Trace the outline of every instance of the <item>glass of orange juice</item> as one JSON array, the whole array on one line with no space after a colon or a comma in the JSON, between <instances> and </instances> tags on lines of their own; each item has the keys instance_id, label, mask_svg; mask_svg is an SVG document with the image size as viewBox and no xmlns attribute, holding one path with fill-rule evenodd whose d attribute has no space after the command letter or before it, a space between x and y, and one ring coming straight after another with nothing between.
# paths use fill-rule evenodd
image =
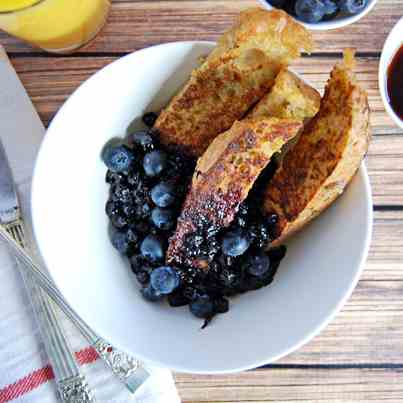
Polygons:
<instances>
[{"instance_id":1,"label":"glass of orange juice","mask_svg":"<svg viewBox=\"0 0 403 403\"><path fill-rule=\"evenodd\" d=\"M73 51L87 43L95 36L105 23L110 6L110 0L0 0L0 28L10 34L24 40L49 52L66 53Z\"/></svg>"}]
</instances>

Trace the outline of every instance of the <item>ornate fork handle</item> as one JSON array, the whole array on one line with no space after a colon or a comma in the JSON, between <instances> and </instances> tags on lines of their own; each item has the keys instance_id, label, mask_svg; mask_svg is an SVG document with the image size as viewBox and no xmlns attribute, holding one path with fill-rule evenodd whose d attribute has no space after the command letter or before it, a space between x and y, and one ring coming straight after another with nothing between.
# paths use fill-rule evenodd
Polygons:
<instances>
[{"instance_id":1,"label":"ornate fork handle","mask_svg":"<svg viewBox=\"0 0 403 403\"><path fill-rule=\"evenodd\" d=\"M32 259L8 233L1 225L0 228L0 238L4 240L13 250L16 256L24 263L34 279L42 289L56 304L76 326L89 342L95 349L113 372L126 386L133 394L138 387L146 381L149 376L149 374L141 362L129 356L125 353L117 349L97 335L78 315L68 304L51 279L36 265Z\"/></svg>"},{"instance_id":2,"label":"ornate fork handle","mask_svg":"<svg viewBox=\"0 0 403 403\"><path fill-rule=\"evenodd\" d=\"M133 391L140 387L149 376L149 373L144 368L139 361L119 350L118 350L105 340L98 338L97 342L92 345L98 353L104 360L116 376L123 380L124 378L130 385L130 387Z\"/></svg>"},{"instance_id":3,"label":"ornate fork handle","mask_svg":"<svg viewBox=\"0 0 403 403\"><path fill-rule=\"evenodd\" d=\"M78 403L91 403L93 402L91 394L88 388L88 385L83 376L78 376L63 380L63 382L58 382L58 388L60 396L63 402Z\"/></svg>"}]
</instances>

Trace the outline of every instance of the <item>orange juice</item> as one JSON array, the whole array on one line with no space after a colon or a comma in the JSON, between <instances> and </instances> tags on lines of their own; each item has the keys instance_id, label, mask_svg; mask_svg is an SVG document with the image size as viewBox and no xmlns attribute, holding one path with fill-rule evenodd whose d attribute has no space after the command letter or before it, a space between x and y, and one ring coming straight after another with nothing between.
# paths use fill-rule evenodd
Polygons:
<instances>
[{"instance_id":1,"label":"orange juice","mask_svg":"<svg viewBox=\"0 0 403 403\"><path fill-rule=\"evenodd\" d=\"M110 5L110 0L0 0L0 28L12 35L27 41L47 51L60 52L69 52L83 45L93 38L105 23Z\"/></svg>"}]
</instances>

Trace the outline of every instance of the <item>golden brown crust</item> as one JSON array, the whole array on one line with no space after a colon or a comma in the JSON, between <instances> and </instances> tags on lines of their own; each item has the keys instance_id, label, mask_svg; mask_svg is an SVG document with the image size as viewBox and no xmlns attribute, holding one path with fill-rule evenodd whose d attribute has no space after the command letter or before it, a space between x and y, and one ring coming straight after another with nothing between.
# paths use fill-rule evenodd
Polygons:
<instances>
[{"instance_id":1,"label":"golden brown crust","mask_svg":"<svg viewBox=\"0 0 403 403\"><path fill-rule=\"evenodd\" d=\"M320 93L310 86L296 75L286 69L282 69L276 78L273 86L269 92L262 98L248 114L246 118L263 117L271 117L297 119L303 121L306 125L312 117L316 115L319 109L321 100ZM294 146L298 140L298 134L283 147L280 153L275 156L277 164L281 162L288 150Z\"/></svg>"},{"instance_id":2,"label":"golden brown crust","mask_svg":"<svg viewBox=\"0 0 403 403\"><path fill-rule=\"evenodd\" d=\"M302 49L310 51L313 46L311 37L307 30L281 10L268 11L258 8L242 11L236 24L219 39L217 46L199 68L193 71L188 83L172 100L166 109L162 111L154 126L160 133L161 140L164 144L179 146L193 156L200 156L216 136L231 127L234 121L242 118L249 108L261 98L270 89L278 72L299 55Z\"/></svg>"},{"instance_id":3,"label":"golden brown crust","mask_svg":"<svg viewBox=\"0 0 403 403\"><path fill-rule=\"evenodd\" d=\"M263 116L267 117L271 116L281 118L286 118L304 120L309 119L316 115L319 109L321 100L319 92L310 86L304 81L294 74L286 69L282 69L276 78L273 86L269 92L262 98L246 117L254 117Z\"/></svg>"},{"instance_id":4,"label":"golden brown crust","mask_svg":"<svg viewBox=\"0 0 403 403\"><path fill-rule=\"evenodd\" d=\"M185 200L175 233L170 240L167 255L168 263L184 264L202 267L204 262L195 260L186 255L184 244L187 236L199 230L202 226L204 231L208 228L220 229L228 226L233 219L241 202L246 198L249 191L259 174L268 163L273 153L279 151L283 144L295 136L302 125L300 121L272 118L256 118L245 121L235 122L231 129L217 137L210 145L198 162L193 178L191 188Z\"/></svg>"},{"instance_id":5,"label":"golden brown crust","mask_svg":"<svg viewBox=\"0 0 403 403\"><path fill-rule=\"evenodd\" d=\"M319 112L304 129L297 143L286 155L281 166L272 179L265 192L264 208L267 213L275 213L279 215L276 244L281 242L310 221L326 208L341 194L356 172L368 148L370 138L369 121L369 108L366 92L357 85L352 69L353 59L350 52L346 52L345 62L334 67L327 85L321 104Z\"/></svg>"}]
</instances>

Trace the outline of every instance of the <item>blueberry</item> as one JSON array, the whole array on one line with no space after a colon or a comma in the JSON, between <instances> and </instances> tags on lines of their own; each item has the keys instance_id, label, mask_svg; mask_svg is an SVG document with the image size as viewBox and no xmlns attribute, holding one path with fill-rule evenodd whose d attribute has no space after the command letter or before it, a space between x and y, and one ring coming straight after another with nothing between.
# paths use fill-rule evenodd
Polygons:
<instances>
[{"instance_id":1,"label":"blueberry","mask_svg":"<svg viewBox=\"0 0 403 403\"><path fill-rule=\"evenodd\" d=\"M136 206L135 209L135 214L137 219L145 219L149 217L151 213L151 207L145 202L141 204Z\"/></svg>"},{"instance_id":2,"label":"blueberry","mask_svg":"<svg viewBox=\"0 0 403 403\"><path fill-rule=\"evenodd\" d=\"M277 167L277 165L273 159L272 157L272 161L269 164L264 171L262 175L260 175L259 180L263 181L264 183L268 183L273 176ZM287 0L285 4L282 8L288 13L294 16L295 16L295 6L296 0Z\"/></svg>"},{"instance_id":3,"label":"blueberry","mask_svg":"<svg viewBox=\"0 0 403 403\"><path fill-rule=\"evenodd\" d=\"M285 6L286 0L266 0L268 3L274 7L279 8L283 8L284 4Z\"/></svg>"},{"instance_id":4,"label":"blueberry","mask_svg":"<svg viewBox=\"0 0 403 403\"><path fill-rule=\"evenodd\" d=\"M149 282L149 274L147 272L143 271L138 271L140 272L136 273L136 278L138 282L142 285L147 285Z\"/></svg>"},{"instance_id":5,"label":"blueberry","mask_svg":"<svg viewBox=\"0 0 403 403\"><path fill-rule=\"evenodd\" d=\"M267 273L270 268L270 260L267 254L263 252L260 252L259 254L253 255L248 256L245 263L245 268L248 273L254 276L261 276Z\"/></svg>"},{"instance_id":6,"label":"blueberry","mask_svg":"<svg viewBox=\"0 0 403 403\"><path fill-rule=\"evenodd\" d=\"M321 0L325 7L325 15L327 19L332 18L337 14L338 10L338 6L336 2L332 0Z\"/></svg>"},{"instance_id":7,"label":"blueberry","mask_svg":"<svg viewBox=\"0 0 403 403\"><path fill-rule=\"evenodd\" d=\"M235 225L239 227L246 227L248 222L248 210L246 205L242 204L241 204L239 208L238 212L234 221Z\"/></svg>"},{"instance_id":8,"label":"blueberry","mask_svg":"<svg viewBox=\"0 0 403 403\"><path fill-rule=\"evenodd\" d=\"M140 255L135 254L131 256L130 259L131 270L136 274L143 270L144 258Z\"/></svg>"},{"instance_id":9,"label":"blueberry","mask_svg":"<svg viewBox=\"0 0 403 403\"><path fill-rule=\"evenodd\" d=\"M153 140L150 134L146 130L142 130L131 134L128 137L128 141L129 145L136 145L142 148L145 152L152 151L154 147Z\"/></svg>"},{"instance_id":10,"label":"blueberry","mask_svg":"<svg viewBox=\"0 0 403 403\"><path fill-rule=\"evenodd\" d=\"M233 257L242 255L248 248L250 243L247 237L243 236L240 231L233 231L226 234L222 240L222 245L221 245L223 253L228 256L232 256Z\"/></svg>"},{"instance_id":11,"label":"blueberry","mask_svg":"<svg viewBox=\"0 0 403 403\"><path fill-rule=\"evenodd\" d=\"M214 301L214 309L216 313L224 313L228 312L229 308L229 303L227 299L223 298L220 298Z\"/></svg>"},{"instance_id":12,"label":"blueberry","mask_svg":"<svg viewBox=\"0 0 403 403\"><path fill-rule=\"evenodd\" d=\"M319 22L323 18L325 14L326 8L321 0L297 0L295 6L295 11L298 18L304 22L313 23Z\"/></svg>"},{"instance_id":13,"label":"blueberry","mask_svg":"<svg viewBox=\"0 0 403 403\"><path fill-rule=\"evenodd\" d=\"M129 242L136 244L138 243L139 239L139 237L135 229L131 227L129 227L126 232L126 236Z\"/></svg>"},{"instance_id":14,"label":"blueberry","mask_svg":"<svg viewBox=\"0 0 403 403\"><path fill-rule=\"evenodd\" d=\"M367 5L368 1L369 0L339 0L339 5L340 11L350 14L355 14L359 13L364 10Z\"/></svg>"},{"instance_id":15,"label":"blueberry","mask_svg":"<svg viewBox=\"0 0 403 403\"><path fill-rule=\"evenodd\" d=\"M132 193L130 189L124 186L117 184L119 185L115 185L111 186L110 191L110 197L112 201L117 201L123 203L131 203L132 201Z\"/></svg>"},{"instance_id":16,"label":"blueberry","mask_svg":"<svg viewBox=\"0 0 403 403\"><path fill-rule=\"evenodd\" d=\"M145 237L140 246L141 255L151 262L155 262L160 261L164 258L164 249L162 241L159 237L153 235L149 235Z\"/></svg>"},{"instance_id":17,"label":"blueberry","mask_svg":"<svg viewBox=\"0 0 403 403\"><path fill-rule=\"evenodd\" d=\"M280 262L285 256L286 254L286 250L287 250L285 245L281 245L281 246L274 248L270 249L268 253L269 253L270 259L272 261Z\"/></svg>"},{"instance_id":18,"label":"blueberry","mask_svg":"<svg viewBox=\"0 0 403 403\"><path fill-rule=\"evenodd\" d=\"M239 277L236 273L230 270L226 269L223 269L219 276L219 280L225 287L230 288L237 284Z\"/></svg>"},{"instance_id":19,"label":"blueberry","mask_svg":"<svg viewBox=\"0 0 403 403\"><path fill-rule=\"evenodd\" d=\"M158 206L163 208L172 205L175 200L175 192L174 188L170 183L162 182L153 187L151 191L151 198L154 203Z\"/></svg>"},{"instance_id":20,"label":"blueberry","mask_svg":"<svg viewBox=\"0 0 403 403\"><path fill-rule=\"evenodd\" d=\"M150 223L143 221L139 221L134 224L134 226L137 232L144 235L149 234L151 231L151 227Z\"/></svg>"},{"instance_id":21,"label":"blueberry","mask_svg":"<svg viewBox=\"0 0 403 403\"><path fill-rule=\"evenodd\" d=\"M155 302L161 299L164 296L159 293L150 285L147 286L141 289L141 293L144 298L149 301Z\"/></svg>"},{"instance_id":22,"label":"blueberry","mask_svg":"<svg viewBox=\"0 0 403 403\"><path fill-rule=\"evenodd\" d=\"M108 217L110 217L113 215L118 213L119 211L119 207L118 203L114 202L115 201L108 200L105 206L105 211Z\"/></svg>"},{"instance_id":23,"label":"blueberry","mask_svg":"<svg viewBox=\"0 0 403 403\"><path fill-rule=\"evenodd\" d=\"M218 258L217 260L219 263L223 268L225 267L230 268L236 263L237 257L228 256L223 254L221 254Z\"/></svg>"},{"instance_id":24,"label":"blueberry","mask_svg":"<svg viewBox=\"0 0 403 403\"><path fill-rule=\"evenodd\" d=\"M150 278L150 282L153 288L158 292L162 294L169 294L179 286L180 279L178 274L176 270L169 266L162 266L152 271Z\"/></svg>"},{"instance_id":25,"label":"blueberry","mask_svg":"<svg viewBox=\"0 0 403 403\"><path fill-rule=\"evenodd\" d=\"M189 304L189 308L192 314L199 318L209 318L213 315L214 311L214 305L212 301L208 295L202 295L197 298L197 299L193 301Z\"/></svg>"},{"instance_id":26,"label":"blueberry","mask_svg":"<svg viewBox=\"0 0 403 403\"><path fill-rule=\"evenodd\" d=\"M133 216L135 213L135 208L132 203L126 203L122 205L122 210L125 215L129 218L133 217Z\"/></svg>"},{"instance_id":27,"label":"blueberry","mask_svg":"<svg viewBox=\"0 0 403 403\"><path fill-rule=\"evenodd\" d=\"M123 254L128 252L129 250L129 242L127 238L126 232L125 232L117 230L111 232L111 241L116 250Z\"/></svg>"},{"instance_id":28,"label":"blueberry","mask_svg":"<svg viewBox=\"0 0 403 403\"><path fill-rule=\"evenodd\" d=\"M136 188L137 187L141 187L143 184L141 176L139 172L136 172L131 170L128 172L127 179L127 183L132 186Z\"/></svg>"},{"instance_id":29,"label":"blueberry","mask_svg":"<svg viewBox=\"0 0 403 403\"><path fill-rule=\"evenodd\" d=\"M142 119L145 125L149 126L147 127L152 127L155 123L156 119L157 121L158 116L156 113L152 112L148 112L143 115Z\"/></svg>"},{"instance_id":30,"label":"blueberry","mask_svg":"<svg viewBox=\"0 0 403 403\"><path fill-rule=\"evenodd\" d=\"M278 215L274 213L273 213L264 218L266 218L267 225L268 224L270 226L277 224L277 223L279 219Z\"/></svg>"},{"instance_id":31,"label":"blueberry","mask_svg":"<svg viewBox=\"0 0 403 403\"><path fill-rule=\"evenodd\" d=\"M102 153L102 158L107 167L112 171L117 172L127 171L134 159L134 156L131 150L127 147L125 145L113 146L106 145Z\"/></svg>"},{"instance_id":32,"label":"blueberry","mask_svg":"<svg viewBox=\"0 0 403 403\"><path fill-rule=\"evenodd\" d=\"M128 221L126 217L122 214L117 213L110 215L110 220L112 225L117 228L121 229L125 227L128 223Z\"/></svg>"},{"instance_id":33,"label":"blueberry","mask_svg":"<svg viewBox=\"0 0 403 403\"><path fill-rule=\"evenodd\" d=\"M152 177L159 175L167 165L167 157L164 152L159 150L155 150L148 153L144 156L143 165L144 170L147 176Z\"/></svg>"},{"instance_id":34,"label":"blueberry","mask_svg":"<svg viewBox=\"0 0 403 403\"><path fill-rule=\"evenodd\" d=\"M112 185L115 184L120 184L124 182L126 178L126 177L123 173L119 172L114 172L108 169L106 173L105 179L106 183L108 183Z\"/></svg>"},{"instance_id":35,"label":"blueberry","mask_svg":"<svg viewBox=\"0 0 403 403\"><path fill-rule=\"evenodd\" d=\"M158 207L152 210L151 217L153 224L158 228L163 230L167 230L171 229L174 225L174 215L172 211L167 209L162 209Z\"/></svg>"},{"instance_id":36,"label":"blueberry","mask_svg":"<svg viewBox=\"0 0 403 403\"><path fill-rule=\"evenodd\" d=\"M195 288L191 287L186 287L183 292L183 295L190 301L191 301L195 300L198 296L198 292Z\"/></svg>"},{"instance_id":37,"label":"blueberry","mask_svg":"<svg viewBox=\"0 0 403 403\"><path fill-rule=\"evenodd\" d=\"M183 293L178 290L168 295L168 302L171 307L178 307L183 306L188 304L188 300L183 294Z\"/></svg>"},{"instance_id":38,"label":"blueberry","mask_svg":"<svg viewBox=\"0 0 403 403\"><path fill-rule=\"evenodd\" d=\"M249 237L252 241L254 245L255 246L259 249L263 248L268 244L269 240L269 230L267 226L263 223L262 222L260 223L251 225L249 229Z\"/></svg>"}]
</instances>

